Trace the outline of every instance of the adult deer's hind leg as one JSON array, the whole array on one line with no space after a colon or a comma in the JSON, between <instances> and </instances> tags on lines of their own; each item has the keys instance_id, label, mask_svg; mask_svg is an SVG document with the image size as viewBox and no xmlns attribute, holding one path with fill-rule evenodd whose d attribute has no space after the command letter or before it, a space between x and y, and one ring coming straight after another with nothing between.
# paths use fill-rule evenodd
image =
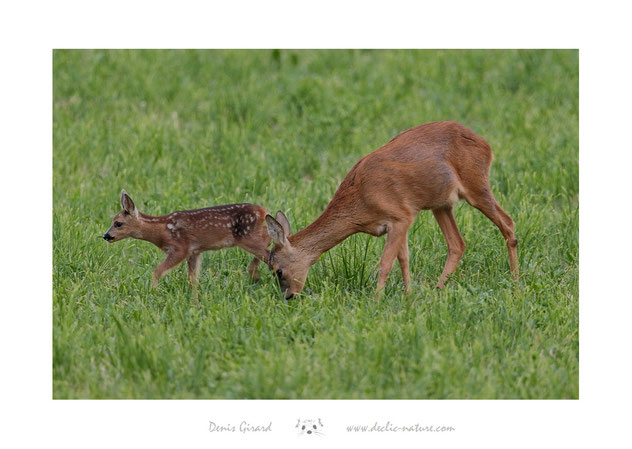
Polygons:
<instances>
[{"instance_id":1,"label":"adult deer's hind leg","mask_svg":"<svg viewBox=\"0 0 632 449\"><path fill-rule=\"evenodd\" d=\"M452 207L432 210L445 239L448 247L448 254L445 266L437 284L437 288L443 288L448 275L452 273L456 270L459 261L465 250L465 244L456 224L452 211Z\"/></svg>"},{"instance_id":2,"label":"adult deer's hind leg","mask_svg":"<svg viewBox=\"0 0 632 449\"><path fill-rule=\"evenodd\" d=\"M514 225L513 221L510 217L500 206L494 197L489 188L483 188L479 194L475 195L470 194L465 198L470 204L478 209L494 223L498 227L506 241L508 252L510 268L514 279L518 279L519 275L517 252L517 245L518 241L515 237L514 232Z\"/></svg>"}]
</instances>

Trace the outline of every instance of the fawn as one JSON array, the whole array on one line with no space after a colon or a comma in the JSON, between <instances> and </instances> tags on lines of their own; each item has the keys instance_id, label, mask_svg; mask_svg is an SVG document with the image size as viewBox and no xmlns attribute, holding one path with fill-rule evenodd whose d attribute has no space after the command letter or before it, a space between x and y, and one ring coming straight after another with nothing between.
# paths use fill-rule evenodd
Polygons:
<instances>
[{"instance_id":1,"label":"fawn","mask_svg":"<svg viewBox=\"0 0 632 449\"><path fill-rule=\"evenodd\" d=\"M376 236L388 234L379 266L377 293L379 297L397 256L406 290L410 291L409 257L406 233L420 210L432 210L447 243L448 257L436 287L443 288L449 274L454 272L465 249L465 244L459 232L452 211L453 205L462 198L486 215L501 231L508 249L510 268L514 279L518 278L517 243L512 219L504 212L493 196L489 184L489 170L492 159L491 147L484 139L466 127L456 122L434 122L417 126L399 134L385 145L360 159L345 177L324 211L312 224L290 236L290 222L280 210L275 217L266 215L268 230L274 244L269 256L269 267L275 271L285 298L289 299L302 290L309 270L322 254L351 235L360 232Z\"/></svg>"},{"instance_id":2,"label":"fawn","mask_svg":"<svg viewBox=\"0 0 632 449\"><path fill-rule=\"evenodd\" d=\"M240 204L231 204L194 210L177 211L163 216L152 216L140 213L129 195L122 189L120 200L122 211L115 215L109 230L101 237L110 243L130 237L151 242L167 254L166 259L157 266L153 274L153 286L156 287L160 278L173 268L186 259L188 263L188 275L195 298L197 295L197 277L199 273L201 252L237 246L255 255L248 267L248 272L254 281L259 279L257 268L260 261L267 262L269 251L270 238L263 224L267 212L263 207L246 203Z\"/></svg>"}]
</instances>

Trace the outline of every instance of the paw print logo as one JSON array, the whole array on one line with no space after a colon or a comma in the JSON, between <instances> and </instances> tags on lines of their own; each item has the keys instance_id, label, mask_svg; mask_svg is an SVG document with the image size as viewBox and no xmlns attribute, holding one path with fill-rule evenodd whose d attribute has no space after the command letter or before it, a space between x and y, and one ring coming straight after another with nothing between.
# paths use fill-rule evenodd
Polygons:
<instances>
[{"instance_id":1,"label":"paw print logo","mask_svg":"<svg viewBox=\"0 0 632 449\"><path fill-rule=\"evenodd\" d=\"M295 427L299 431L299 435L317 435L321 436L325 434L322 432L323 426L321 419L299 419Z\"/></svg>"}]
</instances>

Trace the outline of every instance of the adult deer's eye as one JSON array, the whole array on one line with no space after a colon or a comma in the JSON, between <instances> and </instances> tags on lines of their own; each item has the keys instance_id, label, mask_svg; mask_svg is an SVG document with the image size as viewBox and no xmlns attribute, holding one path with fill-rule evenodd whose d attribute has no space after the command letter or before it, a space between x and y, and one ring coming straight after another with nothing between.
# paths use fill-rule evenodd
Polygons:
<instances>
[{"instance_id":1,"label":"adult deer's eye","mask_svg":"<svg viewBox=\"0 0 632 449\"><path fill-rule=\"evenodd\" d=\"M121 222L115 222L115 227L119 228L119 227L123 226L123 223Z\"/></svg>"},{"instance_id":2,"label":"adult deer's eye","mask_svg":"<svg viewBox=\"0 0 632 449\"><path fill-rule=\"evenodd\" d=\"M282 277L283 273L284 272L280 269L279 268L276 272L277 277L280 279Z\"/></svg>"},{"instance_id":3,"label":"adult deer's eye","mask_svg":"<svg viewBox=\"0 0 632 449\"><path fill-rule=\"evenodd\" d=\"M315 425L312 426L314 427L312 428L317 429L317 426Z\"/></svg>"},{"instance_id":4,"label":"adult deer's eye","mask_svg":"<svg viewBox=\"0 0 632 449\"><path fill-rule=\"evenodd\" d=\"M305 430L305 426L303 424L302 429L303 430ZM278 271L280 271L279 269Z\"/></svg>"}]
</instances>

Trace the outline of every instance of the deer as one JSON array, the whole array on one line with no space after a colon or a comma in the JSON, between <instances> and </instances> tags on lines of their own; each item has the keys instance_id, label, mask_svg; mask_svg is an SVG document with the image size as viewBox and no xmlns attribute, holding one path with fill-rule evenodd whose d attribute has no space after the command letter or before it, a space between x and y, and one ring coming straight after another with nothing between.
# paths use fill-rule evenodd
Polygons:
<instances>
[{"instance_id":1,"label":"deer","mask_svg":"<svg viewBox=\"0 0 632 449\"><path fill-rule=\"evenodd\" d=\"M197 280L199 273L202 251L217 250L237 246L255 256L247 269L250 276L256 282L260 278L257 268L261 261L267 262L271 240L264 225L267 212L262 206L245 203L223 205L192 210L183 210L160 216L151 216L139 212L130 196L123 188L120 199L122 210L114 216L110 227L102 237L109 244L129 237L150 242L167 254L165 260L156 267L153 273L153 288L157 287L160 279L169 271L185 260L188 264L188 276L195 300L197 297Z\"/></svg>"},{"instance_id":2,"label":"deer","mask_svg":"<svg viewBox=\"0 0 632 449\"><path fill-rule=\"evenodd\" d=\"M455 270L465 250L465 243L459 231L453 213L453 205L462 199L479 210L497 226L505 240L508 251L510 270L515 281L519 276L517 249L513 220L500 206L493 195L489 183L489 170L493 156L491 148L487 141L465 126L456 122L444 121L422 124L402 132L381 147L359 159L343 180L323 212L315 221L295 234L291 234L289 221L282 211L265 217L268 232L274 244L270 252L268 265L276 274L281 290L287 300L302 291L310 268L321 255L353 234L361 232L378 237L387 235L379 266L376 297L380 296L396 257L399 263L406 292L410 293L408 230L420 211L431 210L446 241L448 251L446 263L436 285L438 289L443 289L448 278Z\"/></svg>"}]
</instances>

